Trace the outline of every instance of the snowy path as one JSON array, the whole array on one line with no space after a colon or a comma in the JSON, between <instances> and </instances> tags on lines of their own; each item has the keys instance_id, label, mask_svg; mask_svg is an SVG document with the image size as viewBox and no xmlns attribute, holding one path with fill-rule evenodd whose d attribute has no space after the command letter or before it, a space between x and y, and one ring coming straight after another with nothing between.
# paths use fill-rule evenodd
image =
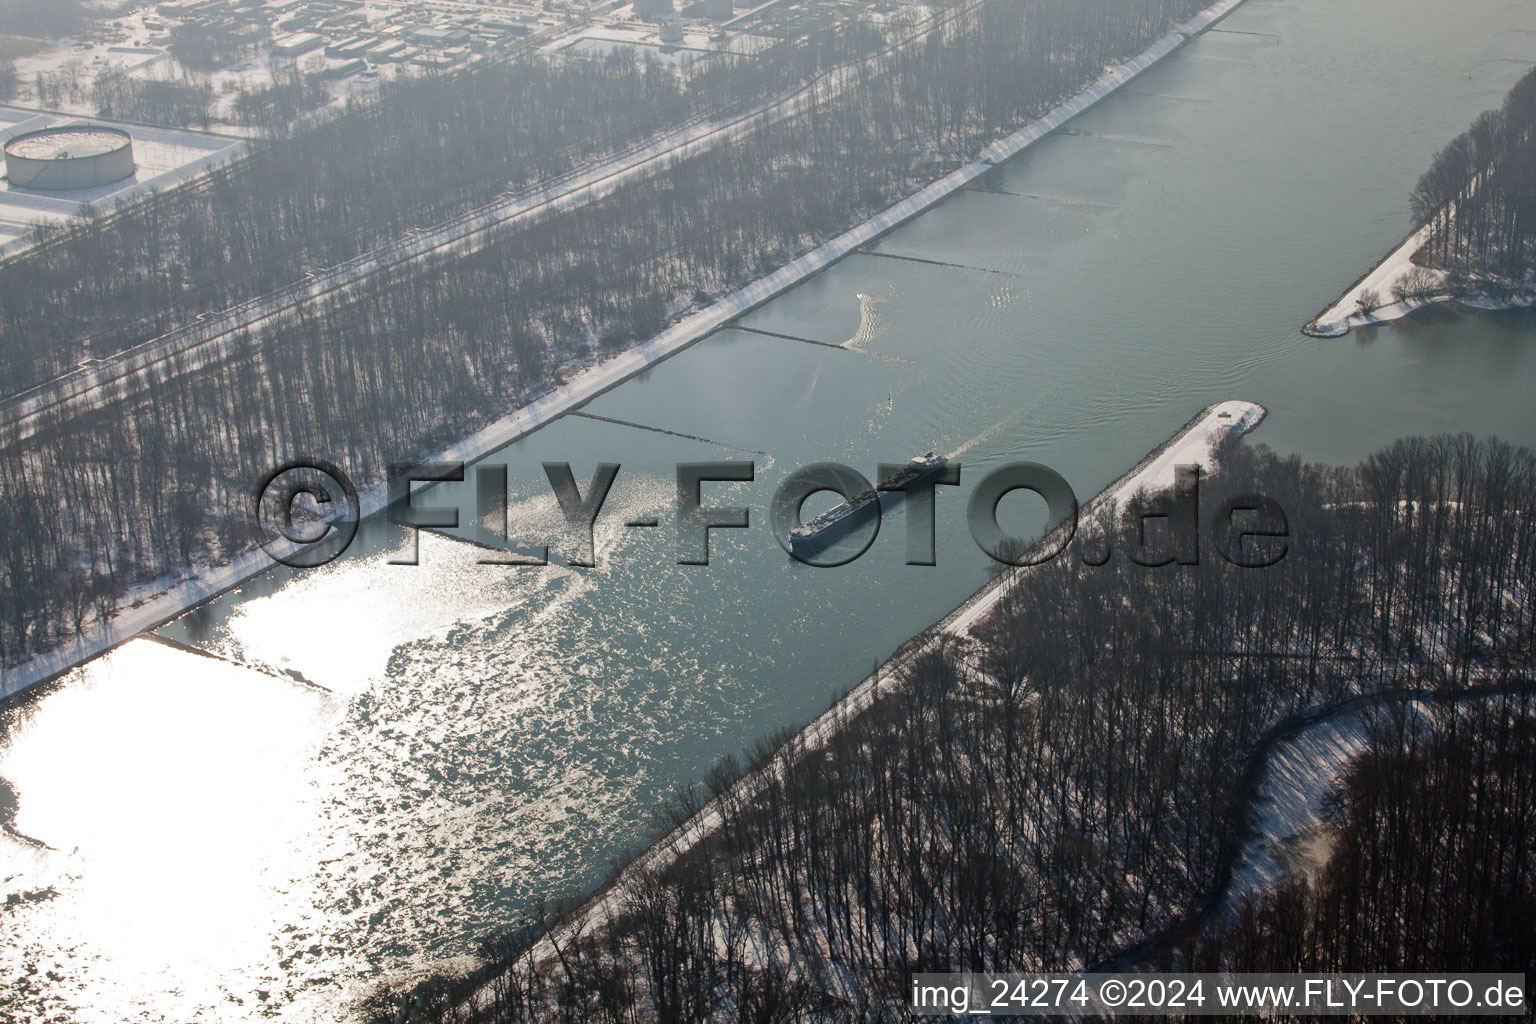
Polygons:
<instances>
[{"instance_id":1,"label":"snowy path","mask_svg":"<svg viewBox=\"0 0 1536 1024\"><path fill-rule=\"evenodd\" d=\"M1123 504L1140 490L1152 492L1173 487L1176 465L1197 464L1208 471L1212 466L1212 449L1217 440L1228 433L1245 434L1257 427L1266 415L1266 410L1256 403L1238 400L1229 400L1209 407L1196 420L1082 507L1078 519L1086 519L1106 503ZM944 622L944 631L962 637L988 615L1000 599L1003 591L999 582L978 593Z\"/></svg>"},{"instance_id":2,"label":"snowy path","mask_svg":"<svg viewBox=\"0 0 1536 1024\"><path fill-rule=\"evenodd\" d=\"M1298 868L1319 868L1329 851L1326 842L1316 842L1325 797L1370 744L1372 716L1386 710L1427 721L1434 712L1437 694L1427 689L1356 697L1283 737L1269 748L1264 778L1250 803L1256 832L1243 843L1222 903L1229 911L1246 895L1256 895L1279 884ZM1462 703L1481 701L1531 688L1527 682L1497 683L1483 680L1455 698Z\"/></svg>"},{"instance_id":3,"label":"snowy path","mask_svg":"<svg viewBox=\"0 0 1536 1024\"><path fill-rule=\"evenodd\" d=\"M1243 844L1226 897L1229 905L1249 894L1271 888L1283 880L1297 858L1311 858L1304 845L1321 820L1324 798L1352 761L1366 748L1369 738L1364 721L1358 713L1346 713L1319 722L1275 746L1270 753L1265 777L1253 804L1256 834Z\"/></svg>"}]
</instances>

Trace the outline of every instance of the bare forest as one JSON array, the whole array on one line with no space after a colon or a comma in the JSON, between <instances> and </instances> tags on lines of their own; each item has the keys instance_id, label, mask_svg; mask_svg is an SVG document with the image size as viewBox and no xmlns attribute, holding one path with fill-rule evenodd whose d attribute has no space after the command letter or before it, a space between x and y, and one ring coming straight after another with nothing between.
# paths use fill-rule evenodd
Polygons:
<instances>
[{"instance_id":1,"label":"bare forest","mask_svg":"<svg viewBox=\"0 0 1536 1024\"><path fill-rule=\"evenodd\" d=\"M744 760L726 759L700 789L680 795L673 819L697 841L676 860L626 876L611 906L571 934L549 912L483 944L484 966L466 978L433 980L387 1004L380 1021L902 1021L911 972L1159 969L1312 970L1533 970L1528 917L1536 871L1533 853L1536 614L1536 455L1498 442L1446 436L1401 441L1350 469L1323 468L1234 444L1200 500L1260 491L1285 508L1291 548L1269 569L1238 568L1202 548L1199 564L1145 568L1124 557L1137 529L1127 516L1109 564L1096 568L1069 554L1010 576L1001 610L967 639L928 637L911 673L888 681L867 713L843 720L823 745L770 736ZM1366 702L1382 708L1373 746L1340 783L1330 833L1335 853L1324 870L1227 914L1222 907L1270 748L1280 736ZM1409 696L1432 709L1414 722L1391 710ZM709 827L689 817L713 794Z\"/></svg>"},{"instance_id":2,"label":"bare forest","mask_svg":"<svg viewBox=\"0 0 1536 1024\"><path fill-rule=\"evenodd\" d=\"M1529 972L1536 961L1536 940L1528 924L1536 910L1531 847L1536 824L1536 700L1528 689L1473 702L1445 700L1427 717L1390 713L1380 715L1370 746L1337 788L1330 809L1331 854L1318 876L1297 879L1241 907L1232 920L1202 943L1197 967L1215 970L1238 964L1252 971L1479 971L1490 965Z\"/></svg>"},{"instance_id":3,"label":"bare forest","mask_svg":"<svg viewBox=\"0 0 1536 1024\"><path fill-rule=\"evenodd\" d=\"M1415 220L1432 225L1432 237L1418 259L1452 271L1454 277L1476 277L1479 289L1497 288L1499 280L1519 282L1528 278L1536 264L1536 71L1529 72L1514 86L1499 109L1487 111L1437 154L1411 195ZM1463 280L1453 290L1466 290Z\"/></svg>"},{"instance_id":4,"label":"bare forest","mask_svg":"<svg viewBox=\"0 0 1536 1024\"><path fill-rule=\"evenodd\" d=\"M596 203L504 233L470 256L378 273L342 297L302 302L243 338L234 356L211 366L166 366L161 380L22 439L0 437L0 528L11 538L0 583L0 660L12 665L111 615L128 584L224 562L251 543L246 511L256 480L283 459L318 455L339 463L361 487L382 479L386 464L427 455L540 394L569 367L650 336L676 314L750 281L908 194L1100 74L1107 62L1132 55L1200 6L1198 0L983 0L947 10L934 32L899 48L864 23L808 46L682 73L623 57L587 62L516 61L469 74L410 82L328 123L272 141L249 159L190 186L43 236L41 246L0 266L0 368L13 391L49 378L88 357L101 359L254 294L282 287L408 229L429 225L507 190L562 173L666 126L711 111L753 106L832 66L852 68L832 95L739 141L677 163Z\"/></svg>"}]
</instances>

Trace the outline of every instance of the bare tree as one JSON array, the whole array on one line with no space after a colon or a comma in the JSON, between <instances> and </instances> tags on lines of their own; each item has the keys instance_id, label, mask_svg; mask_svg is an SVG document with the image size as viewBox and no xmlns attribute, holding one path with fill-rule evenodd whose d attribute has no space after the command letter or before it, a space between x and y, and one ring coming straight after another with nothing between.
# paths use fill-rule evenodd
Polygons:
<instances>
[{"instance_id":1,"label":"bare tree","mask_svg":"<svg viewBox=\"0 0 1536 1024\"><path fill-rule=\"evenodd\" d=\"M1360 291L1356 300L1356 312L1362 317L1368 318L1383 305L1380 294L1375 288L1365 288Z\"/></svg>"}]
</instances>

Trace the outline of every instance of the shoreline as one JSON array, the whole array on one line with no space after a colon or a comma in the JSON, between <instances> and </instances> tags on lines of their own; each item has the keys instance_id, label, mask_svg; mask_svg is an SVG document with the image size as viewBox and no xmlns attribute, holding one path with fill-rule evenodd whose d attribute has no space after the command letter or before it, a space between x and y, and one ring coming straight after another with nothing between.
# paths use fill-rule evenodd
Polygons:
<instances>
[{"instance_id":1,"label":"shoreline","mask_svg":"<svg viewBox=\"0 0 1536 1024\"><path fill-rule=\"evenodd\" d=\"M712 797L686 820L655 839L565 915L555 922L524 956L536 962L558 955L558 947L584 933L590 926L622 909L612 903L636 874L668 866L714 832L721 822L716 808L724 801L749 802L756 796L757 779L825 743L835 732L872 707L883 678L898 677L913 659L950 637L963 637L997 607L1008 590L1010 571L999 572L928 628L900 645L865 678L804 725L763 764L747 767L744 774L719 795ZM1079 522L1112 502L1121 503L1139 491L1172 486L1174 465L1195 461L1209 471L1216 442L1230 432L1246 436L1267 418L1267 410L1256 402L1229 400L1206 406L1175 433L1078 508ZM1058 527L1036 542L1035 548L1052 542ZM474 983L471 1001L484 983Z\"/></svg>"},{"instance_id":2,"label":"shoreline","mask_svg":"<svg viewBox=\"0 0 1536 1024\"><path fill-rule=\"evenodd\" d=\"M1505 301L1479 300L1443 291L1433 295L1406 300L1392 298L1392 287L1413 270L1422 270L1443 286L1448 278L1447 271L1414 263L1412 258L1430 239L1433 224L1427 223L1412 232L1352 284L1337 301L1300 328L1302 333L1316 338L1340 338L1357 328L1378 326L1398 322L1423 309L1446 305L1489 311L1523 308L1536 305L1536 295L1515 296ZM1375 290L1385 301L1367 315L1359 311L1357 299L1367 290Z\"/></svg>"},{"instance_id":3,"label":"shoreline","mask_svg":"<svg viewBox=\"0 0 1536 1024\"><path fill-rule=\"evenodd\" d=\"M1138 55L1108 67L1099 77L1037 119L983 149L977 158L776 270L676 322L656 336L605 361L586 368L538 398L430 457L434 461L474 462L582 406L634 376L698 342L935 205L1101 101L1240 6L1246 0L1220 0L1172 28ZM54 679L139 634L158 627L269 570L276 563L258 547L221 566L196 571L193 575L144 581L128 589L144 596L86 634L10 668L0 667L0 701L7 700L30 687ZM359 491L360 519L376 514L387 505L384 485Z\"/></svg>"},{"instance_id":4,"label":"shoreline","mask_svg":"<svg viewBox=\"0 0 1536 1024\"><path fill-rule=\"evenodd\" d=\"M1431 226L1426 224L1412 231L1404 240L1390 250L1344 291L1340 298L1301 328L1303 333L1313 337L1326 338L1344 337L1356 326L1368 326L1400 320L1416 310L1443 300L1420 300L1412 302L1390 301L1367 315L1359 314L1357 300L1363 291L1373 289L1383 296L1391 296L1391 286L1414 267L1412 256L1428 242ZM1443 279L1439 271L1430 271Z\"/></svg>"}]
</instances>

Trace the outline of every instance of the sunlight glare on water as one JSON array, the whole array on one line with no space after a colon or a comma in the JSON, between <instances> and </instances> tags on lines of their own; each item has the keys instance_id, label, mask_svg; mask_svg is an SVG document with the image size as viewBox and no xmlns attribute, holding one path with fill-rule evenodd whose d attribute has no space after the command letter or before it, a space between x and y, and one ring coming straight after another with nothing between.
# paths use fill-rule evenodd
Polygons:
<instances>
[{"instance_id":1,"label":"sunlight glare on water","mask_svg":"<svg viewBox=\"0 0 1536 1024\"><path fill-rule=\"evenodd\" d=\"M515 925L536 901L597 885L609 863L652 834L652 815L673 790L777 727L801 724L988 577L962 516L969 486L1001 462L1027 458L1057 468L1085 500L1212 401L1243 397L1270 409L1257 439L1310 458L1352 462L1401 433L1465 429L1536 442L1533 316L1438 317L1325 342L1297 330L1407 233L1407 193L1436 150L1500 97L1528 63L1536 6L1519 0L1250 0L1231 17L1092 111L955 197L746 316L742 329L725 329L491 457L508 464L513 528L532 541L561 532L541 460L570 461L583 490L598 460L624 465L598 526L596 569L481 567L482 549L423 533L418 567L386 565L401 536L367 523L347 557L314 572L266 574L161 631L230 660L224 662L137 640L18 704L0 741L0 775L17 794L16 831L52 848L0 834L0 1017L152 1022L345 1019L351 1000L380 980L408 982L461 962L488 933ZM964 456L962 487L938 489L938 567L905 566L898 514L857 564L823 572L793 563L762 526L773 489L795 468L836 459L865 472L933 447ZM751 460L752 484L709 484L708 503L751 506L753 529L714 531L709 568L677 565L673 521L677 461ZM438 496L472 509L473 475Z\"/></svg>"},{"instance_id":2,"label":"sunlight glare on water","mask_svg":"<svg viewBox=\"0 0 1536 1024\"><path fill-rule=\"evenodd\" d=\"M331 707L324 693L141 638L84 667L68 684L36 701L0 749L0 774L17 792L16 831L52 849L0 837L7 888L45 894L25 908L32 927L21 937L8 927L20 914L0 914L0 941L45 971L63 971L60 997L79 1008L80 1020L118 1020L119 999L170 998L157 1011L215 1006L225 1001L224 980L267 956L271 924L289 916L283 887L308 864L296 845L312 825L306 782L313 743ZM37 948L44 935L55 949ZM7 974L20 967L7 958Z\"/></svg>"}]
</instances>

